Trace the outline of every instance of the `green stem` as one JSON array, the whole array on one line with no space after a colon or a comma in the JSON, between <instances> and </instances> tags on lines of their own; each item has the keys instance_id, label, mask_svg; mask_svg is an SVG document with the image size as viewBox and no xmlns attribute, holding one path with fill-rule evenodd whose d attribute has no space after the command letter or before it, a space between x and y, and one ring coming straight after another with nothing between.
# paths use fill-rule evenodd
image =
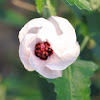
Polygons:
<instances>
[{"instance_id":1,"label":"green stem","mask_svg":"<svg viewBox=\"0 0 100 100\"><path fill-rule=\"evenodd\" d=\"M89 40L89 36L85 36L85 37L82 42L80 48L81 53L82 52Z\"/></svg>"},{"instance_id":2,"label":"green stem","mask_svg":"<svg viewBox=\"0 0 100 100\"><path fill-rule=\"evenodd\" d=\"M53 4L52 5L53 1L54 0L46 0L46 3L49 10L50 15L56 16L56 10Z\"/></svg>"},{"instance_id":3,"label":"green stem","mask_svg":"<svg viewBox=\"0 0 100 100\"><path fill-rule=\"evenodd\" d=\"M70 93L70 100L72 100L72 89L71 82L72 84L71 79L72 79L71 72L71 66L69 66L68 69L69 83Z\"/></svg>"}]
</instances>

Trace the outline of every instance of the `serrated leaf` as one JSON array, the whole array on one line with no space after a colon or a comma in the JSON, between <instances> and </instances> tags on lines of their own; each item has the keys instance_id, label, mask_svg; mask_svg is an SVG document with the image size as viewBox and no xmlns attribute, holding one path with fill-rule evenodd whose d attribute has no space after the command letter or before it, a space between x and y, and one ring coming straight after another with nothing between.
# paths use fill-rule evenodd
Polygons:
<instances>
[{"instance_id":1,"label":"serrated leaf","mask_svg":"<svg viewBox=\"0 0 100 100\"><path fill-rule=\"evenodd\" d=\"M87 61L76 61L75 63L70 66L65 70L63 72L63 76L59 78L55 79L48 79L49 82L54 83L55 87L55 91L57 94L57 100L90 100L90 78L93 74L94 71L98 68L97 65L96 66L93 62Z\"/></svg>"},{"instance_id":2,"label":"serrated leaf","mask_svg":"<svg viewBox=\"0 0 100 100\"><path fill-rule=\"evenodd\" d=\"M45 0L36 0L36 3L35 1L37 10L41 15L44 5L45 7Z\"/></svg>"},{"instance_id":3,"label":"serrated leaf","mask_svg":"<svg viewBox=\"0 0 100 100\"><path fill-rule=\"evenodd\" d=\"M85 9L91 11L92 10L90 4L87 0L65 0L71 5L75 5L80 9Z\"/></svg>"}]
</instances>

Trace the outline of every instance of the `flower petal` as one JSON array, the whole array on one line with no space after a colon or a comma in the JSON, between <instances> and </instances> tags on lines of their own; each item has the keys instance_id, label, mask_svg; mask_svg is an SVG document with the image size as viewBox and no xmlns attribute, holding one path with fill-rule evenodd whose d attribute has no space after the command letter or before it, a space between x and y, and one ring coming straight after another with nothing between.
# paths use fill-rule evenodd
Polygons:
<instances>
[{"instance_id":1,"label":"flower petal","mask_svg":"<svg viewBox=\"0 0 100 100\"><path fill-rule=\"evenodd\" d=\"M43 18L37 18L30 21L23 27L19 33L19 42L20 40L19 55L21 60L24 65L24 66L28 71L32 71L35 70L42 75L47 78L54 78L61 77L62 75L62 70L64 69L73 63L77 58L79 54L80 50L79 44L76 41L76 36L75 31L72 25L65 19L60 17L56 17L52 16L47 20ZM50 46L50 47L53 51L53 54L50 56L49 56L47 60L42 60L38 57L35 54L35 45L39 42L49 42Z\"/></svg>"},{"instance_id":2,"label":"flower petal","mask_svg":"<svg viewBox=\"0 0 100 100\"><path fill-rule=\"evenodd\" d=\"M38 73L47 78L51 78L49 79L60 77L62 76L62 71L52 70L50 69L45 66L46 62L46 61L41 60L37 57L36 56L31 54L30 58L30 62L31 64Z\"/></svg>"},{"instance_id":3,"label":"flower petal","mask_svg":"<svg viewBox=\"0 0 100 100\"><path fill-rule=\"evenodd\" d=\"M49 58L49 59L46 65L49 69L54 70L63 70L73 63L77 58L80 52L80 47L78 43L79 42L76 42L73 48L69 49L69 50L62 53L62 57L60 57L55 54Z\"/></svg>"},{"instance_id":4,"label":"flower petal","mask_svg":"<svg viewBox=\"0 0 100 100\"><path fill-rule=\"evenodd\" d=\"M37 35L37 38L41 40L43 42L44 41L48 41L51 45L51 41L53 43L56 39L57 36L56 33L55 29L50 29L42 28Z\"/></svg>"},{"instance_id":5,"label":"flower petal","mask_svg":"<svg viewBox=\"0 0 100 100\"><path fill-rule=\"evenodd\" d=\"M35 44L34 43L30 44L29 48L30 48L30 63L31 65L34 68L34 70L36 70L40 74L43 76L47 78L57 78L57 77L61 77L62 76L62 71L56 71L56 70L52 70L46 67L45 65L46 65L46 63L47 63L48 59L47 60L41 60L40 58L36 56L34 52L35 51ZM37 38L37 43L40 40ZM31 46L34 46L34 47L31 47ZM33 45L32 44L33 44Z\"/></svg>"},{"instance_id":6,"label":"flower petal","mask_svg":"<svg viewBox=\"0 0 100 100\"><path fill-rule=\"evenodd\" d=\"M32 34L26 34L24 38L21 42L19 48L19 55L20 59L22 62L26 70L27 69L29 71L33 71L34 70L32 66L30 64L29 60L30 54L30 50L29 52L28 46L31 42L32 41L35 39L36 35Z\"/></svg>"},{"instance_id":7,"label":"flower petal","mask_svg":"<svg viewBox=\"0 0 100 100\"><path fill-rule=\"evenodd\" d=\"M18 39L19 37L19 40L20 44L22 40L27 33L27 24L25 24L23 28L22 26L22 28L19 32Z\"/></svg>"},{"instance_id":8,"label":"flower petal","mask_svg":"<svg viewBox=\"0 0 100 100\"><path fill-rule=\"evenodd\" d=\"M76 39L76 35L75 31L73 27L69 22L68 20L60 17L54 16L53 16L48 19L51 23L52 21L52 23L54 26L56 30L56 32L58 36L57 40L55 41L57 42L52 43L53 48L56 53L57 51L57 54L59 54L65 51L65 48L67 50L68 49L72 47L73 47L74 43L75 45Z\"/></svg>"},{"instance_id":9,"label":"flower petal","mask_svg":"<svg viewBox=\"0 0 100 100\"><path fill-rule=\"evenodd\" d=\"M42 28L49 30L54 30L55 29L51 22L50 22L47 20L43 18L38 18L31 20L26 24L25 25L20 31L19 34L18 38L19 36L19 39L20 43L25 35L26 34L30 33L37 34L41 29Z\"/></svg>"}]
</instances>

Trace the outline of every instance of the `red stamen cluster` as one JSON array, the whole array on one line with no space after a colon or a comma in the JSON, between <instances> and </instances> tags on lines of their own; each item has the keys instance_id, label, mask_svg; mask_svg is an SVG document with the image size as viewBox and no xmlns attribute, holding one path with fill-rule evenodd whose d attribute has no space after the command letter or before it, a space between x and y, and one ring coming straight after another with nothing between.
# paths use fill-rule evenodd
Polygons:
<instances>
[{"instance_id":1,"label":"red stamen cluster","mask_svg":"<svg viewBox=\"0 0 100 100\"><path fill-rule=\"evenodd\" d=\"M35 47L35 55L41 59L43 60L47 60L48 56L52 55L53 54L53 50L50 48L50 44L47 42L43 42L41 43L37 43Z\"/></svg>"}]
</instances>

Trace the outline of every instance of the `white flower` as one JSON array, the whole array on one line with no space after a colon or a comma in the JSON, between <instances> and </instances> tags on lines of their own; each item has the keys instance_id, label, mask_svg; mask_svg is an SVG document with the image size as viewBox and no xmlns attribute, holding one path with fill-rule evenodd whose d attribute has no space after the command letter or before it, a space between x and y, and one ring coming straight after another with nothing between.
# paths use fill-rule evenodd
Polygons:
<instances>
[{"instance_id":1,"label":"white flower","mask_svg":"<svg viewBox=\"0 0 100 100\"><path fill-rule=\"evenodd\" d=\"M36 71L43 76L47 78L54 78L61 77L62 75L62 70L66 69L66 68L74 62L77 58L80 52L80 47L77 41L76 40L76 36L75 31L73 27L69 22L68 20L60 17L54 16L52 16L47 20L43 18L37 18L30 21L20 30L19 35L20 46L19 47L19 53L20 59L22 62L25 68L29 71Z\"/></svg>"}]
</instances>

